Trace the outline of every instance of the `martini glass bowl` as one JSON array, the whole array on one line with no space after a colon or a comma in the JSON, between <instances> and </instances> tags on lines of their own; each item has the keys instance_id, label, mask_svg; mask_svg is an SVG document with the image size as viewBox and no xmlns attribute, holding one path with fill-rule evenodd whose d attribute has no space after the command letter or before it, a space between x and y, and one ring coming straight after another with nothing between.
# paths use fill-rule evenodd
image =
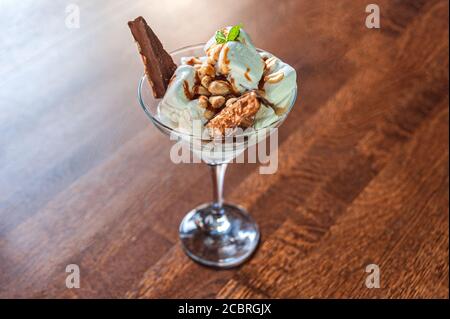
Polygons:
<instances>
[{"instance_id":1,"label":"martini glass bowl","mask_svg":"<svg viewBox=\"0 0 450 319\"><path fill-rule=\"evenodd\" d=\"M297 87L291 103L284 114L268 127L242 132L231 139L225 139L217 140L217 138L203 135L196 135L180 131L165 124L158 115L158 106L162 99L155 99L145 75L140 80L138 86L138 98L140 105L151 121L162 133L186 144L194 154L210 167L213 186L213 200L191 210L183 219L179 227L179 235L182 246L187 255L197 262L203 265L220 268L228 268L238 266L248 259L257 248L260 237L259 229L257 224L244 208L238 205L224 202L223 195L224 178L227 164L244 151L249 146L261 141L269 135L271 129L278 127L285 119L295 103ZM181 57L200 56L204 55L203 43L182 48L171 52L171 56L176 64L180 65Z\"/></svg>"}]
</instances>

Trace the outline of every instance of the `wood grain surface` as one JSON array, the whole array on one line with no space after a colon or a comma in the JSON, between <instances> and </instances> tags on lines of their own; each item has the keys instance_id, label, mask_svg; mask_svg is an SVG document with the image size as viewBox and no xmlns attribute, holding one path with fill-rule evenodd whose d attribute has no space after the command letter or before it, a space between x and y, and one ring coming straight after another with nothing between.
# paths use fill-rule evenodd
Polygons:
<instances>
[{"instance_id":1,"label":"wood grain surface","mask_svg":"<svg viewBox=\"0 0 450 319\"><path fill-rule=\"evenodd\" d=\"M66 6L74 1L1 1L0 6L0 244L0 298L302 298L448 298L449 244L449 97L448 0L380 0L381 29L365 28L367 0L227 1L80 1L80 29L65 28ZM169 159L170 141L153 127L138 106L136 95L137 82L143 69L126 22L139 15L144 16L169 50L204 41L219 27L242 22L257 46L269 50L295 67L299 78L299 99L279 133L279 168L275 175L260 175L256 164L233 164L228 169L225 188L227 200L246 206L261 227L262 241L253 258L240 268L219 271L198 265L183 254L177 237L178 226L186 211L210 199L211 184L205 164L173 164ZM81 272L80 289L68 289L65 285L67 264L78 264ZM378 264L381 274L380 289L368 289L365 284L367 264Z\"/></svg>"}]
</instances>

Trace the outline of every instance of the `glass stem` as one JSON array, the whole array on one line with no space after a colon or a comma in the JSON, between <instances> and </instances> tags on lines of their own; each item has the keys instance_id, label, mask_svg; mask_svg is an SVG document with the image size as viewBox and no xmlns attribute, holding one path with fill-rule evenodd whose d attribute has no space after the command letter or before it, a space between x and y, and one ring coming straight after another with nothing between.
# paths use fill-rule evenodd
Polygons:
<instances>
[{"instance_id":1,"label":"glass stem","mask_svg":"<svg viewBox=\"0 0 450 319\"><path fill-rule=\"evenodd\" d=\"M213 185L213 204L217 209L218 213L222 213L221 209L223 204L223 189L225 173L227 166L227 164L210 164L209 166L211 170L212 179Z\"/></svg>"}]
</instances>

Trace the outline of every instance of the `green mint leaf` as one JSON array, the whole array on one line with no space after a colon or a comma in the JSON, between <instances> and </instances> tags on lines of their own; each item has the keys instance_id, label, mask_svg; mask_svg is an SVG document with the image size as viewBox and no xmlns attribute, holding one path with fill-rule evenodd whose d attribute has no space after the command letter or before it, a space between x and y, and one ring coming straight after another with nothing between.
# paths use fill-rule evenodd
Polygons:
<instances>
[{"instance_id":1,"label":"green mint leaf","mask_svg":"<svg viewBox=\"0 0 450 319\"><path fill-rule=\"evenodd\" d=\"M227 38L223 32L219 30L220 31L217 31L215 35L215 39L217 44L221 44L226 43L227 39Z\"/></svg>"},{"instance_id":2,"label":"green mint leaf","mask_svg":"<svg viewBox=\"0 0 450 319\"><path fill-rule=\"evenodd\" d=\"M231 29L230 29L226 38L226 41L234 41L239 37L240 31L240 30L242 26L241 24L233 26Z\"/></svg>"}]
</instances>

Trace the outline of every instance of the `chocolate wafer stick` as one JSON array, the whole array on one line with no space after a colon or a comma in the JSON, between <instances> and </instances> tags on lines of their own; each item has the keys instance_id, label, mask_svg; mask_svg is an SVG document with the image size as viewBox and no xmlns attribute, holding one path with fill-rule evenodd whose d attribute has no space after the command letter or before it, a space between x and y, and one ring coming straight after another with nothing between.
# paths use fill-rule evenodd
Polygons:
<instances>
[{"instance_id":1,"label":"chocolate wafer stick","mask_svg":"<svg viewBox=\"0 0 450 319\"><path fill-rule=\"evenodd\" d=\"M168 86L169 82L177 67L169 54L164 49L158 38L148 25L143 17L139 17L132 21L128 22L129 27L136 42L145 67L145 72L152 88L154 97L157 98L162 98L164 95Z\"/></svg>"}]
</instances>

